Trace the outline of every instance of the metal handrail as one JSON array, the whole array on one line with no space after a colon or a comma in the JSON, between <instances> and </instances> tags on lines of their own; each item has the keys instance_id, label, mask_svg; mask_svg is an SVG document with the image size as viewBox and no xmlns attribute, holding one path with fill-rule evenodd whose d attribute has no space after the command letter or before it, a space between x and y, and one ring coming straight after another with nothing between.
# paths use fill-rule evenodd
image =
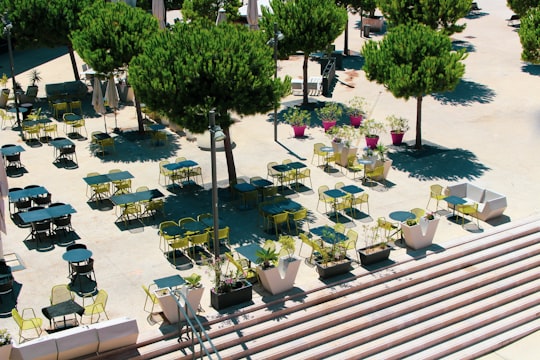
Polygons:
<instances>
[{"instance_id":1,"label":"metal handrail","mask_svg":"<svg viewBox=\"0 0 540 360\"><path fill-rule=\"evenodd\" d=\"M170 292L173 295L178 307L178 312L184 315L186 322L185 326L189 329L191 329L191 333L196 336L202 351L203 351L209 359L213 359L212 355L208 351L207 347L203 343L202 339L201 334L205 337L215 355L218 360L222 359L218 351L214 345L209 335L207 334L197 316L192 319L189 318L188 313L196 314L196 311L192 308L187 299L185 295L179 290L175 290ZM179 321L179 335L178 342L182 341L181 332L181 321ZM194 358L195 354L193 341L191 347L192 353ZM184 307L180 302L180 298L184 300L184 304L187 308L187 312ZM191 321L195 320L196 325Z\"/></svg>"}]
</instances>

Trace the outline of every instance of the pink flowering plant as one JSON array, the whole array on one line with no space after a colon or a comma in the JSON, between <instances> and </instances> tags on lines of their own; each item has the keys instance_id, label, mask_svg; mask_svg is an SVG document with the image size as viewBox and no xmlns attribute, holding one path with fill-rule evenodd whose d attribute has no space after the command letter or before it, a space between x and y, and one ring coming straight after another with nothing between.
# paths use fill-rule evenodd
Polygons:
<instances>
[{"instance_id":1,"label":"pink flowering plant","mask_svg":"<svg viewBox=\"0 0 540 360\"><path fill-rule=\"evenodd\" d=\"M223 270L227 266L227 261L225 257L219 257L217 258L214 257L210 258L203 258L203 264L207 266L206 274L212 277L214 286L212 289L215 293L222 293L229 292L233 289L238 287L238 283L240 279L246 276L240 271L235 272L231 271L227 272Z\"/></svg>"}]
</instances>

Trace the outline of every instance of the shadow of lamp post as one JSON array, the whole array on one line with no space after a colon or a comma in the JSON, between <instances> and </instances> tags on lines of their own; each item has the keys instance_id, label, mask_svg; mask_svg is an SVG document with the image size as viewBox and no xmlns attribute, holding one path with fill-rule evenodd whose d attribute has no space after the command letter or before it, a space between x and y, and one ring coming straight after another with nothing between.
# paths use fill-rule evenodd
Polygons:
<instances>
[{"instance_id":1,"label":"shadow of lamp post","mask_svg":"<svg viewBox=\"0 0 540 360\"><path fill-rule=\"evenodd\" d=\"M216 258L220 256L219 235L219 225L218 202L217 174L216 165L216 141L220 141L224 140L226 136L223 132L220 127L215 124L215 111L211 110L209 113L209 125L211 148L211 159L212 181L212 203L213 225L213 240L214 254Z\"/></svg>"},{"instance_id":2,"label":"shadow of lamp post","mask_svg":"<svg viewBox=\"0 0 540 360\"><path fill-rule=\"evenodd\" d=\"M17 95L17 89L15 76L14 69L14 65L12 44L11 37L11 30L13 26L9 19L7 11L2 15L2 22L4 26L3 30L4 34L7 38L9 56L10 64L11 75L13 84L13 88L15 105L17 122L17 127L18 125L20 131L20 135L23 141L25 141L20 120L19 105Z\"/></svg>"},{"instance_id":3,"label":"shadow of lamp post","mask_svg":"<svg viewBox=\"0 0 540 360\"><path fill-rule=\"evenodd\" d=\"M274 37L267 41L267 45L273 46L274 52L274 59L275 65L274 80L276 80L278 75L278 42L284 39L285 36L278 30L278 24L274 22ZM278 142L277 141L277 104L274 104L274 111L273 115L274 127L274 141Z\"/></svg>"}]
</instances>

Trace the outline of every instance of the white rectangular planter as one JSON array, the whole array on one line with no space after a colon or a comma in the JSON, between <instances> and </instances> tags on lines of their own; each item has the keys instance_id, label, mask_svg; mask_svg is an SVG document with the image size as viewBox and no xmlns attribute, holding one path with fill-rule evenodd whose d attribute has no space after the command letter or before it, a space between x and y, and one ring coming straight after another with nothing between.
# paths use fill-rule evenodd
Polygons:
<instances>
[{"instance_id":1,"label":"white rectangular planter","mask_svg":"<svg viewBox=\"0 0 540 360\"><path fill-rule=\"evenodd\" d=\"M418 249L426 247L431 245L438 225L439 220L438 216L432 220L427 220L423 218L420 219L419 223L411 226L405 223L401 224L403 236L407 245L408 246L414 249Z\"/></svg>"},{"instance_id":2,"label":"white rectangular planter","mask_svg":"<svg viewBox=\"0 0 540 360\"><path fill-rule=\"evenodd\" d=\"M259 265L257 268L257 272L262 286L273 295L275 295L292 289L300 266L301 260L296 258L290 259L287 257L281 257L278 264L276 267L263 270Z\"/></svg>"}]
</instances>

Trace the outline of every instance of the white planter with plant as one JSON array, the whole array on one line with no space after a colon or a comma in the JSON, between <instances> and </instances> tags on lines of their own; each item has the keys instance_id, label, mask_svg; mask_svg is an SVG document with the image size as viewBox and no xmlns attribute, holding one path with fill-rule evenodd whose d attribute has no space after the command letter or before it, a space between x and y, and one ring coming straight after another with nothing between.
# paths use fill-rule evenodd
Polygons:
<instances>
[{"instance_id":1,"label":"white planter with plant","mask_svg":"<svg viewBox=\"0 0 540 360\"><path fill-rule=\"evenodd\" d=\"M341 117L343 113L343 108L335 102L326 102L324 106L320 108L315 109L316 114L322 122L325 132L326 132L331 128L336 125L337 122Z\"/></svg>"},{"instance_id":2,"label":"white planter with plant","mask_svg":"<svg viewBox=\"0 0 540 360\"><path fill-rule=\"evenodd\" d=\"M259 266L257 268L257 272L262 286L273 295L275 295L292 289L301 263L300 259L294 257L294 253L295 249L294 240L291 236L282 236L279 241L282 251L289 255L278 258L278 254L274 249L264 248L257 253Z\"/></svg>"},{"instance_id":3,"label":"white planter with plant","mask_svg":"<svg viewBox=\"0 0 540 360\"><path fill-rule=\"evenodd\" d=\"M347 112L350 118L350 122L351 126L358 127L360 126L362 122L363 116L365 116L365 109L367 105L365 98L356 96L350 100L348 104Z\"/></svg>"},{"instance_id":4,"label":"white planter with plant","mask_svg":"<svg viewBox=\"0 0 540 360\"><path fill-rule=\"evenodd\" d=\"M6 329L0 329L0 359L9 359L11 354L12 346L13 340L12 342L12 337L8 330Z\"/></svg>"},{"instance_id":5,"label":"white planter with plant","mask_svg":"<svg viewBox=\"0 0 540 360\"><path fill-rule=\"evenodd\" d=\"M428 214L422 217L417 221L414 219L402 224L403 237L407 245L413 249L419 249L427 247L432 244L439 221L440 218L435 216L432 214Z\"/></svg>"},{"instance_id":6,"label":"white planter with plant","mask_svg":"<svg viewBox=\"0 0 540 360\"><path fill-rule=\"evenodd\" d=\"M403 139L404 133L409 130L408 119L402 117L398 117L394 115L389 115L391 116L386 117L386 121L391 134L392 140L393 145L400 145Z\"/></svg>"},{"instance_id":7,"label":"white planter with plant","mask_svg":"<svg viewBox=\"0 0 540 360\"><path fill-rule=\"evenodd\" d=\"M285 121L290 124L293 128L296 137L303 137L306 127L309 126L311 119L311 114L306 110L301 109L297 107L292 107L287 110L283 116Z\"/></svg>"},{"instance_id":8,"label":"white planter with plant","mask_svg":"<svg viewBox=\"0 0 540 360\"><path fill-rule=\"evenodd\" d=\"M332 145L334 149L334 155L340 154L336 156L335 161L338 164L345 167L348 166L348 161L349 157L356 155L358 149L357 145L361 134L360 130L352 126L348 125L344 125L340 126L335 126L328 131L328 134L332 140Z\"/></svg>"}]
</instances>

